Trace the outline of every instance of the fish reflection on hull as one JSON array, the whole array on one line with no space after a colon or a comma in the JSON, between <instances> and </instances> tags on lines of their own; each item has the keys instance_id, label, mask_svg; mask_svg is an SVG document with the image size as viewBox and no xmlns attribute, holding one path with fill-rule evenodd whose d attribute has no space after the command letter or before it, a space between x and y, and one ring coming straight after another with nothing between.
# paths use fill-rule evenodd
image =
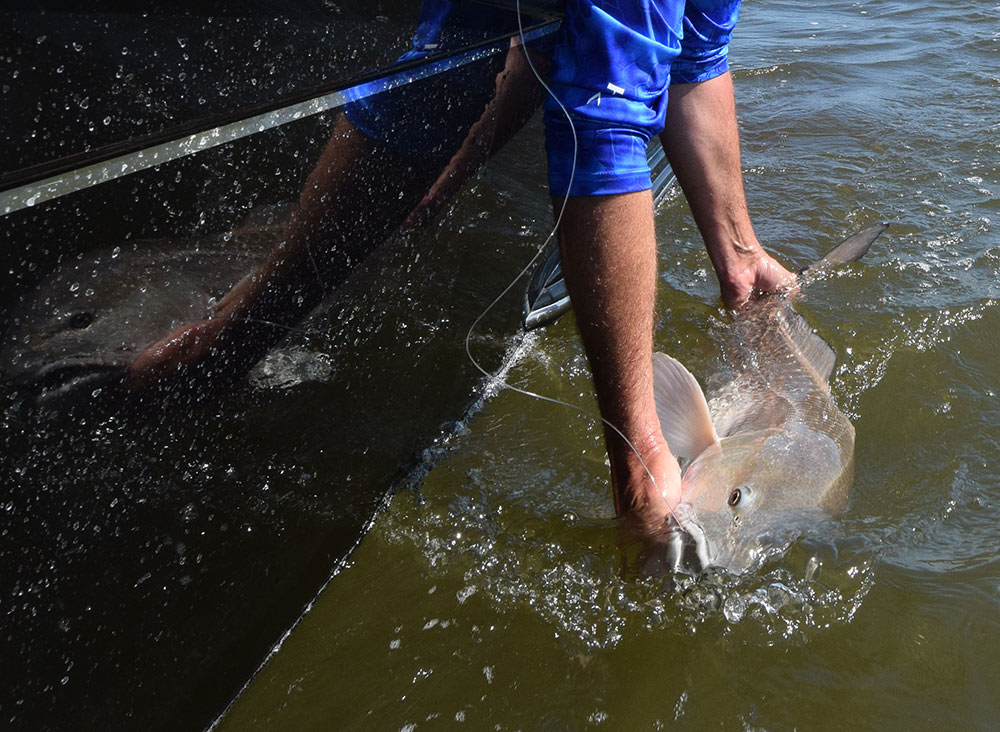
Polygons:
<instances>
[{"instance_id":1,"label":"fish reflection on hull","mask_svg":"<svg viewBox=\"0 0 1000 732\"><path fill-rule=\"evenodd\" d=\"M751 302L735 315L728 334L725 359L735 376L707 402L696 380L681 363L663 353L654 354L654 377L657 408L665 436L675 456L690 460L682 475L682 495L677 519L688 535L671 546L671 562L676 568L696 571L711 565L736 573L750 569L772 553L785 549L809 524L845 509L853 476L854 427L835 404L829 390L829 378L836 360L832 349L793 308L790 296L770 295ZM806 284L810 275L823 268L860 258L886 226L877 224L851 237L803 273Z\"/></svg>"},{"instance_id":2,"label":"fish reflection on hull","mask_svg":"<svg viewBox=\"0 0 1000 732\"><path fill-rule=\"evenodd\" d=\"M183 323L207 317L217 300L253 268L279 234L277 228L241 229L214 240L152 240L135 242L129 250L101 250L64 261L34 290L28 293L9 316L9 326L0 351L0 370L9 381L40 404L66 406L98 396L122 395L124 382L133 359L165 333Z\"/></svg>"}]
</instances>

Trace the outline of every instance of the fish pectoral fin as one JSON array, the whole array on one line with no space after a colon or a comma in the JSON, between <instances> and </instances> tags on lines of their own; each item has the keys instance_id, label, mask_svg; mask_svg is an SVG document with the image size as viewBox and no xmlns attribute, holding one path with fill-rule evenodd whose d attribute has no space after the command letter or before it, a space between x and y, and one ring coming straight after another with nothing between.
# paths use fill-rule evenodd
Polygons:
<instances>
[{"instance_id":1,"label":"fish pectoral fin","mask_svg":"<svg viewBox=\"0 0 1000 732\"><path fill-rule=\"evenodd\" d=\"M663 353L653 353L653 374L655 403L662 432L674 456L685 458L692 458L719 440L712 421L705 396L695 377L677 360Z\"/></svg>"}]
</instances>

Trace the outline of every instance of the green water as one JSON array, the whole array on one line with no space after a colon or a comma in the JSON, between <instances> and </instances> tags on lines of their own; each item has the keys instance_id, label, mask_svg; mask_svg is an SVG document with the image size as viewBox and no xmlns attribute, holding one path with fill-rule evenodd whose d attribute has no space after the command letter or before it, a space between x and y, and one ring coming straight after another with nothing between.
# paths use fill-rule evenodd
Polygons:
<instances>
[{"instance_id":1,"label":"green water","mask_svg":"<svg viewBox=\"0 0 1000 732\"><path fill-rule=\"evenodd\" d=\"M760 238L787 262L801 267L845 235L881 219L894 225L863 262L814 285L800 309L839 354L831 391L857 428L856 477L847 513L815 527L783 556L748 576L718 580L640 579L622 567L599 428L589 417L509 392L498 393L470 423L447 440L419 488L397 494L353 555L217 725L220 730L651 729L839 730L844 729L995 729L1000 713L1000 556L998 541L1000 422L996 361L1000 352L1000 202L1000 6L992 2L830 2L817 7L771 0L747 3L731 54L735 62L749 200ZM661 276L656 345L681 359L704 383L714 373L724 316L718 305L715 280L682 199L673 197L658 210ZM480 201L517 200L515 227L543 239L549 219L541 185L540 126L534 123L488 170L452 211L475 224ZM509 381L593 409L593 393L571 316L523 342Z\"/></svg>"}]
</instances>

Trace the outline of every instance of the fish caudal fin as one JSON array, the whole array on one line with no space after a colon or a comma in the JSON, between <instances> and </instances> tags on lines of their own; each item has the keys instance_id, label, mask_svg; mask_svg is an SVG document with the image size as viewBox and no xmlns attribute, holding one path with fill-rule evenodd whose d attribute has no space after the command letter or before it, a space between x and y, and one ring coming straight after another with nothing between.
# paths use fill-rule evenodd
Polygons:
<instances>
[{"instance_id":1,"label":"fish caudal fin","mask_svg":"<svg viewBox=\"0 0 1000 732\"><path fill-rule=\"evenodd\" d=\"M654 353L652 357L655 402L661 429L672 453L680 458L693 458L718 440L705 396L695 377L677 360L663 353Z\"/></svg>"},{"instance_id":2,"label":"fish caudal fin","mask_svg":"<svg viewBox=\"0 0 1000 732\"><path fill-rule=\"evenodd\" d=\"M889 224L881 223L869 227L847 238L817 262L800 271L802 275L817 273L838 265L858 260L866 253L876 238L888 228Z\"/></svg>"}]
</instances>

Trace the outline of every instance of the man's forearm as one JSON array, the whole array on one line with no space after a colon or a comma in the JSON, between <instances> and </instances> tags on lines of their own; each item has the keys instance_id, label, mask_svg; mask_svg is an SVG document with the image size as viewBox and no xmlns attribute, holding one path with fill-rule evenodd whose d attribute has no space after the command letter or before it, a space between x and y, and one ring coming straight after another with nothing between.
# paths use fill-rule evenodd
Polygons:
<instances>
[{"instance_id":1,"label":"man's forearm","mask_svg":"<svg viewBox=\"0 0 1000 732\"><path fill-rule=\"evenodd\" d=\"M679 499L679 466L662 437L652 390L652 333L656 278L656 249L650 192L646 191L608 196L569 197L560 229L560 241L563 266L579 329L590 363L602 416L629 438L631 448L614 429L605 429L617 513L636 517L651 530L661 528L670 506Z\"/></svg>"},{"instance_id":2,"label":"man's forearm","mask_svg":"<svg viewBox=\"0 0 1000 732\"><path fill-rule=\"evenodd\" d=\"M724 300L731 306L740 304L749 296L752 288L775 289L788 280L789 274L768 256L760 246L750 220L743 186L738 129L731 75L727 73L708 81L691 84L677 84L670 87L666 127L661 136L665 151L685 194L718 276Z\"/></svg>"}]
</instances>

